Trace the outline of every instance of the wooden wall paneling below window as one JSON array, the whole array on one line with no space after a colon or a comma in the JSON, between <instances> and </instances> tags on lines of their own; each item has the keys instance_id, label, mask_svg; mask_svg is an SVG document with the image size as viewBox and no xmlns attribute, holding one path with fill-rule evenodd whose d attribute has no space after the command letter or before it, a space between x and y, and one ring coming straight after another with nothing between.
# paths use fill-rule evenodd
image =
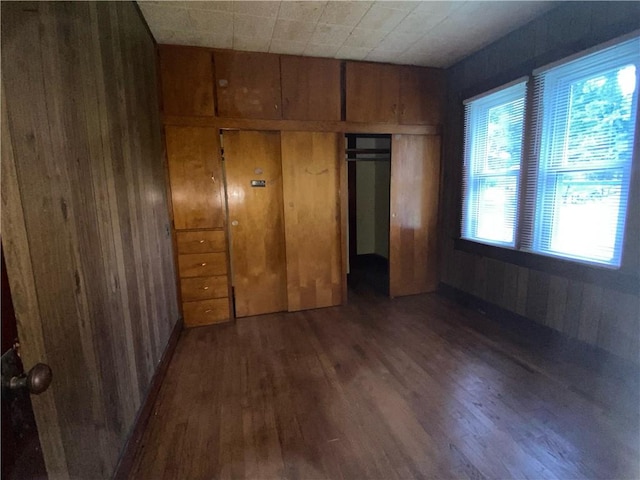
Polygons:
<instances>
[{"instance_id":1,"label":"wooden wall paneling below window","mask_svg":"<svg viewBox=\"0 0 640 480\"><path fill-rule=\"evenodd\" d=\"M177 230L190 229L205 229L222 228L225 223L225 211L223 201L223 191L224 185L220 157L220 144L218 130L214 128L165 126L165 134L173 209L174 225Z\"/></svg>"},{"instance_id":2,"label":"wooden wall paneling below window","mask_svg":"<svg viewBox=\"0 0 640 480\"><path fill-rule=\"evenodd\" d=\"M346 62L346 120L352 122L381 123L398 124L398 117L400 76L400 67L392 65L357 62Z\"/></svg>"},{"instance_id":3,"label":"wooden wall paneling below window","mask_svg":"<svg viewBox=\"0 0 640 480\"><path fill-rule=\"evenodd\" d=\"M281 56L280 60L281 64L283 111L283 118L289 120L302 120L317 121L328 120L339 121L341 117L341 94L340 61L333 59L287 56Z\"/></svg>"},{"instance_id":4,"label":"wooden wall paneling below window","mask_svg":"<svg viewBox=\"0 0 640 480\"><path fill-rule=\"evenodd\" d=\"M340 223L342 219L339 204L340 160L344 157L343 142L339 141L338 134L315 132L282 132L282 159L287 265L287 290L289 311L293 311L337 305L341 304L343 293L342 240Z\"/></svg>"},{"instance_id":5,"label":"wooden wall paneling below window","mask_svg":"<svg viewBox=\"0 0 640 480\"><path fill-rule=\"evenodd\" d=\"M236 316L241 317L287 310L287 287L282 188L282 172L280 162L280 132L236 131L224 131L223 136L229 217L229 229L235 300ZM265 181L265 187L255 187L251 185L252 180Z\"/></svg>"},{"instance_id":6,"label":"wooden wall paneling below window","mask_svg":"<svg viewBox=\"0 0 640 480\"><path fill-rule=\"evenodd\" d=\"M245 52L223 51L214 51L215 89L217 96L217 114L222 117L253 119L282 119L281 96L280 56L274 54Z\"/></svg>"},{"instance_id":7,"label":"wooden wall paneling below window","mask_svg":"<svg viewBox=\"0 0 640 480\"><path fill-rule=\"evenodd\" d=\"M214 116L214 93L212 57L212 53L206 49L168 45L160 45L159 50L159 65L161 78L162 98L162 110L165 115L202 116Z\"/></svg>"},{"instance_id":8,"label":"wooden wall paneling below window","mask_svg":"<svg viewBox=\"0 0 640 480\"><path fill-rule=\"evenodd\" d=\"M440 168L440 136L394 135L392 139L390 202L390 240L389 245L390 293L391 297L427 292L436 290L438 285L438 233L437 228Z\"/></svg>"}]
</instances>

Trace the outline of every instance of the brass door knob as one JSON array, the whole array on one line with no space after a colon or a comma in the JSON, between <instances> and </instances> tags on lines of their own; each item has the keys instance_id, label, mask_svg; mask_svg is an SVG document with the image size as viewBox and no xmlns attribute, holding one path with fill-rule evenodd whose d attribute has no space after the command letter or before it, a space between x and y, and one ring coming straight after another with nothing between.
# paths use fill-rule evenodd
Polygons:
<instances>
[{"instance_id":1,"label":"brass door knob","mask_svg":"<svg viewBox=\"0 0 640 480\"><path fill-rule=\"evenodd\" d=\"M26 375L24 374L10 378L7 385L10 390L27 389L32 394L38 395L47 390L51 383L52 379L52 369L46 364L39 363L32 367Z\"/></svg>"}]
</instances>

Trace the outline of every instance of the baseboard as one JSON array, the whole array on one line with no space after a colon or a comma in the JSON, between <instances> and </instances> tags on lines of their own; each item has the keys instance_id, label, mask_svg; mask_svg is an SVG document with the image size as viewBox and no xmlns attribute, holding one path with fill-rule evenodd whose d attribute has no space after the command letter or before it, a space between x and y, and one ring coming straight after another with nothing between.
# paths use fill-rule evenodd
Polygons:
<instances>
[{"instance_id":1,"label":"baseboard","mask_svg":"<svg viewBox=\"0 0 640 480\"><path fill-rule=\"evenodd\" d=\"M588 344L528 318L508 310L444 283L440 283L438 287L438 293L463 306L481 313L486 319L499 325L504 331L516 337L519 342L526 343L542 351L546 351L567 361L574 362L601 372L606 371L609 375L619 378L632 379L636 383L640 382L640 365L627 359L594 345Z\"/></svg>"},{"instance_id":2,"label":"baseboard","mask_svg":"<svg viewBox=\"0 0 640 480\"><path fill-rule=\"evenodd\" d=\"M177 344L180 334L183 328L183 322L181 317L176 323L171 333L160 362L154 374L145 398L137 416L128 439L123 449L112 478L115 480L126 480L129 476L137 452L149 419L153 410L158 394Z\"/></svg>"}]
</instances>

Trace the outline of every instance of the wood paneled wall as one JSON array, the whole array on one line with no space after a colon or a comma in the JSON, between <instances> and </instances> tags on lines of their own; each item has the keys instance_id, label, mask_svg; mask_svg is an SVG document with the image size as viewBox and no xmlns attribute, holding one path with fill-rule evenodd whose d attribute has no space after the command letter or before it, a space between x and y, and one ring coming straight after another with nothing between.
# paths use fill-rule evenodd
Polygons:
<instances>
[{"instance_id":1,"label":"wood paneled wall","mask_svg":"<svg viewBox=\"0 0 640 480\"><path fill-rule=\"evenodd\" d=\"M170 233L157 92L155 44L133 2L2 3L2 235L25 367L44 361L53 368L53 383L48 391L32 399L50 478L110 478L178 317L175 277Z\"/></svg>"},{"instance_id":2,"label":"wood paneled wall","mask_svg":"<svg viewBox=\"0 0 640 480\"><path fill-rule=\"evenodd\" d=\"M454 239L459 235L461 166L463 155L463 99L531 73L533 69L640 28L640 5L636 2L570 2L562 5L450 68L448 74L447 117L444 155L443 196L441 200L441 216L443 220L441 278L443 282L590 344L598 346L620 356L639 362L640 342L640 300L638 294L625 293L599 285L508 263L454 249ZM638 208L627 222L631 229L627 234L628 241L638 243ZM640 268L636 249L628 249L636 258L627 258L628 267L637 275ZM640 189L636 176L635 193Z\"/></svg>"}]
</instances>

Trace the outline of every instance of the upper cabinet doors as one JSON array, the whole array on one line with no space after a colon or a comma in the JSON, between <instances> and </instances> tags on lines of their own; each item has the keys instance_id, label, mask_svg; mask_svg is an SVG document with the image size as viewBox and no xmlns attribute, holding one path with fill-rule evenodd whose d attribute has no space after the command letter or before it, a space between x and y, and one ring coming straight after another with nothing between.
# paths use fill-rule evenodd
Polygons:
<instances>
[{"instance_id":1,"label":"upper cabinet doors","mask_svg":"<svg viewBox=\"0 0 640 480\"><path fill-rule=\"evenodd\" d=\"M444 70L418 67L400 67L399 99L400 103L398 123L413 125L419 124L432 125L442 124L445 92L445 77Z\"/></svg>"},{"instance_id":2,"label":"upper cabinet doors","mask_svg":"<svg viewBox=\"0 0 640 480\"><path fill-rule=\"evenodd\" d=\"M437 220L439 193L440 159L440 137L436 135L392 135L392 146L390 201L390 256L389 260L390 278L390 297L400 296L434 291L438 284L438 243Z\"/></svg>"},{"instance_id":3,"label":"upper cabinet doors","mask_svg":"<svg viewBox=\"0 0 640 480\"><path fill-rule=\"evenodd\" d=\"M280 65L280 56L273 54L226 51L215 51L214 56L215 80L215 89L217 96L217 114L221 117L257 119L282 119L281 98Z\"/></svg>"},{"instance_id":4,"label":"upper cabinet doors","mask_svg":"<svg viewBox=\"0 0 640 480\"><path fill-rule=\"evenodd\" d=\"M442 113L445 93L444 72L437 69L357 62L346 62L346 120L354 122L420 125L437 125L442 123Z\"/></svg>"},{"instance_id":5,"label":"upper cabinet doors","mask_svg":"<svg viewBox=\"0 0 640 480\"><path fill-rule=\"evenodd\" d=\"M326 132L303 132L283 131L281 135L282 145L283 194L285 223L288 310L293 311L337 305L341 304L343 286L339 191L339 134Z\"/></svg>"},{"instance_id":6,"label":"upper cabinet doors","mask_svg":"<svg viewBox=\"0 0 640 480\"><path fill-rule=\"evenodd\" d=\"M214 116L213 74L211 51L187 47L161 45L159 49L163 111L165 115L200 116Z\"/></svg>"},{"instance_id":7,"label":"upper cabinet doors","mask_svg":"<svg viewBox=\"0 0 640 480\"><path fill-rule=\"evenodd\" d=\"M398 115L400 75L398 66L382 64L355 62L346 62L346 120L352 122L397 124Z\"/></svg>"},{"instance_id":8,"label":"upper cabinet doors","mask_svg":"<svg viewBox=\"0 0 640 480\"><path fill-rule=\"evenodd\" d=\"M283 118L287 120L296 120L337 121L341 120L341 98L340 61L331 59L289 56L280 57L281 67L283 107Z\"/></svg>"},{"instance_id":9,"label":"upper cabinet doors","mask_svg":"<svg viewBox=\"0 0 640 480\"><path fill-rule=\"evenodd\" d=\"M197 229L220 228L224 226L225 218L225 210L223 206L223 179L221 169L219 133L215 128L166 126L165 133L175 229Z\"/></svg>"}]
</instances>

